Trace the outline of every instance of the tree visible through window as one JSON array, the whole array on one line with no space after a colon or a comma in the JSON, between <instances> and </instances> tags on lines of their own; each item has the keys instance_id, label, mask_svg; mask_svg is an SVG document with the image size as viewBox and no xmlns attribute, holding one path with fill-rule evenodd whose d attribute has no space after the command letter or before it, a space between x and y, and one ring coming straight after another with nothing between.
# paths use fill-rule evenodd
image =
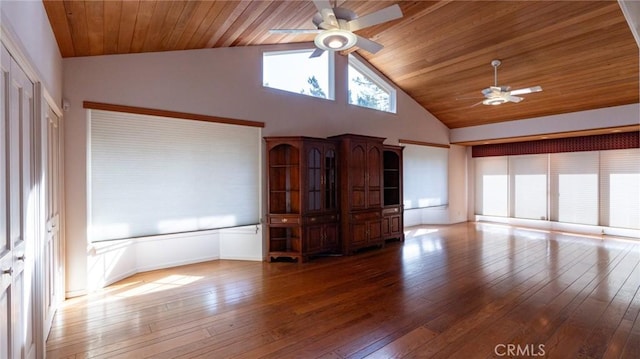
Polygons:
<instances>
[{"instance_id":1,"label":"tree visible through window","mask_svg":"<svg viewBox=\"0 0 640 359\"><path fill-rule=\"evenodd\" d=\"M333 75L330 64L331 58L327 51L318 57L310 58L309 57L313 50L305 49L306 50L285 51L267 52L263 53L263 86L305 95L329 99L333 99Z\"/></svg>"},{"instance_id":2,"label":"tree visible through window","mask_svg":"<svg viewBox=\"0 0 640 359\"><path fill-rule=\"evenodd\" d=\"M391 112L395 112L395 90L381 78L355 58L350 55L349 59L348 78L349 76L348 99L348 103L381 111Z\"/></svg>"},{"instance_id":3,"label":"tree visible through window","mask_svg":"<svg viewBox=\"0 0 640 359\"><path fill-rule=\"evenodd\" d=\"M357 76L350 79L349 100L349 104L356 104L363 107L366 107L383 111L389 111L389 94L384 91L374 83L364 76Z\"/></svg>"},{"instance_id":4,"label":"tree visible through window","mask_svg":"<svg viewBox=\"0 0 640 359\"><path fill-rule=\"evenodd\" d=\"M308 90L309 94L316 97L327 98L327 97L324 91L320 85L316 77L314 76L310 76L307 81L310 86ZM304 88L301 92L301 94L306 94Z\"/></svg>"}]
</instances>

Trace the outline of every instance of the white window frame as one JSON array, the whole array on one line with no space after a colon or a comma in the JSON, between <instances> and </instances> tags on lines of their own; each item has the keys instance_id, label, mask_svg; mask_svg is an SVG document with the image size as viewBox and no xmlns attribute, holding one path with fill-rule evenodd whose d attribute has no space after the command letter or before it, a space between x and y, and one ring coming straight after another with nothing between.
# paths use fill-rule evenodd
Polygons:
<instances>
[{"instance_id":1,"label":"white window frame","mask_svg":"<svg viewBox=\"0 0 640 359\"><path fill-rule=\"evenodd\" d=\"M315 51L315 47L313 48L308 48L289 50L263 51L262 56L262 74L261 79L263 88L273 89L279 91L284 91L288 93L296 94L308 97L334 101L335 99L335 54L329 51L325 52L328 56L327 77L328 81L327 98L318 97L308 94L301 93L275 87L265 85L264 76L265 71L264 64L265 56L283 55L292 54L308 53L310 56Z\"/></svg>"},{"instance_id":2,"label":"white window frame","mask_svg":"<svg viewBox=\"0 0 640 359\"><path fill-rule=\"evenodd\" d=\"M375 108L365 107L374 110L391 113L397 113L397 91L394 86L375 71L361 58L357 55L353 54L349 54L348 59L348 66L352 66L380 88L389 94L389 110L387 111L380 110ZM347 97L347 103L354 106L363 107L355 103L350 103L350 99ZM348 78L347 81L347 94L349 93L350 83Z\"/></svg>"}]
</instances>

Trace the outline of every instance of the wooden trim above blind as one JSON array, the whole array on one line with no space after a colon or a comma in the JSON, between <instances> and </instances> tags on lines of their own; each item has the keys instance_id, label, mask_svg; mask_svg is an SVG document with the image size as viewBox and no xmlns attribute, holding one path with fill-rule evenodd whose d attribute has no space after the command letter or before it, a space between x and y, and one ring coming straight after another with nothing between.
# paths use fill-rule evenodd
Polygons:
<instances>
[{"instance_id":1,"label":"wooden trim above blind","mask_svg":"<svg viewBox=\"0 0 640 359\"><path fill-rule=\"evenodd\" d=\"M450 148L450 144L440 144L427 142L419 141L404 139L399 139L398 142L404 144L408 144L424 146L436 147L445 148Z\"/></svg>"},{"instance_id":2,"label":"wooden trim above blind","mask_svg":"<svg viewBox=\"0 0 640 359\"><path fill-rule=\"evenodd\" d=\"M209 122L265 128L264 122L235 119L226 118L206 115L189 113L164 110L146 108L130 106L110 104L87 101L83 101L83 108L87 109L119 112L173 118Z\"/></svg>"}]
</instances>

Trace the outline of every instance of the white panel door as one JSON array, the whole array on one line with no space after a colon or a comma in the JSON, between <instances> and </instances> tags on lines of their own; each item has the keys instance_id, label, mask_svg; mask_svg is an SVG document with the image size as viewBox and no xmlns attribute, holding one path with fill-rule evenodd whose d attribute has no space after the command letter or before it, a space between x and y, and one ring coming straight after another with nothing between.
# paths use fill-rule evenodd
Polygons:
<instances>
[{"instance_id":1,"label":"white panel door","mask_svg":"<svg viewBox=\"0 0 640 359\"><path fill-rule=\"evenodd\" d=\"M9 173L4 173L0 178L0 358L10 358L12 347L11 334L13 330L12 325L12 310L11 306L13 286L12 276L13 268L13 259L12 242L9 235L9 225L7 220L7 216L10 210L9 202L7 196L9 192ZM9 131L7 111L9 105L7 89L8 88L11 59L7 50L2 46L0 46L1 53L0 62L0 159L0 168L6 169L8 161L8 147Z\"/></svg>"},{"instance_id":2,"label":"white panel door","mask_svg":"<svg viewBox=\"0 0 640 359\"><path fill-rule=\"evenodd\" d=\"M4 79L7 83L8 93L3 94L4 109L8 110L8 118L3 118L3 126L5 133L3 144L4 149L3 154L8 165L4 180L6 221L4 226L2 246L3 253L0 259L3 276L0 297L0 306L3 323L0 328L2 339L3 356L9 358L35 358L36 339L34 335L36 298L34 277L35 257L35 220L38 210L36 201L37 195L32 174L34 161L32 157L34 110L34 87L24 72L3 48L2 57ZM9 62L8 73L6 69L5 61Z\"/></svg>"},{"instance_id":3,"label":"white panel door","mask_svg":"<svg viewBox=\"0 0 640 359\"><path fill-rule=\"evenodd\" d=\"M43 249L44 291L44 337L46 338L50 330L53 318L58 305L63 299L63 277L62 246L60 234L60 224L61 166L61 142L60 119L49 107L47 115L46 140L46 150L47 154L46 161L46 227L47 233Z\"/></svg>"}]
</instances>

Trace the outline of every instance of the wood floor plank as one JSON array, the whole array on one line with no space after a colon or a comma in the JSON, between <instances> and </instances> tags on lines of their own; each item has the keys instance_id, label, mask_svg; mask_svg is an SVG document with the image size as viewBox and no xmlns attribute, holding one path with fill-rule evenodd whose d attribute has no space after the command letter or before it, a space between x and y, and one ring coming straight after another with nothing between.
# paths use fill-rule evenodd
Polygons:
<instances>
[{"instance_id":1,"label":"wood floor plank","mask_svg":"<svg viewBox=\"0 0 640 359\"><path fill-rule=\"evenodd\" d=\"M570 351L575 348L570 340L576 340L581 332L573 326L568 326L565 341L547 339L551 333L545 329L551 328L551 332L560 327L565 326L566 322L592 291L597 284L597 273L589 272L596 266L588 257L584 257L576 264L562 274L568 276L567 282L573 284L565 291L563 290L559 292L567 295L560 297L559 305L552 307L554 315L545 315L540 309L549 309L544 303L553 302L557 297L558 291L538 291L524 302L518 304L515 308L496 320L495 325L486 329L478 338L468 342L457 351L456 355L461 355L473 353L479 350L486 352L494 350L496 345L517 344L523 346L544 344L548 352L561 345L564 350ZM539 328L536 321L552 321L551 325ZM590 314L584 313L581 317L586 320ZM559 357L569 358L573 355L559 355ZM609 266L600 269L606 270ZM615 262L610 266L615 266Z\"/></svg>"},{"instance_id":2,"label":"wood floor plank","mask_svg":"<svg viewBox=\"0 0 640 359\"><path fill-rule=\"evenodd\" d=\"M379 359L402 358L419 346L430 341L439 334L423 326L421 326L390 343L381 348L366 357L373 359Z\"/></svg>"},{"instance_id":3,"label":"wood floor plank","mask_svg":"<svg viewBox=\"0 0 640 359\"><path fill-rule=\"evenodd\" d=\"M498 357L495 351L498 344L528 346L543 344L548 358L634 358L640 355L640 240L625 240L609 237L590 237L479 223L464 223L450 226L424 226L407 229L405 242L390 242L383 249L365 250L353 256L320 257L304 263L250 262L221 260L137 274L95 293L65 302L56 314L47 344L47 358L327 358L483 358Z\"/></svg>"},{"instance_id":4,"label":"wood floor plank","mask_svg":"<svg viewBox=\"0 0 640 359\"><path fill-rule=\"evenodd\" d=\"M470 342L477 341L472 345L468 345L468 350L471 354L477 349L476 345L488 342L492 338L500 338L499 334L492 332L492 330L505 329L509 327L505 323L511 323L515 328L515 323L506 315L528 301L552 280L547 274L545 270L540 270L532 276L524 278L516 285L510 284L508 292L499 292L496 299L489 301L481 308L471 313L458 322L453 322L443 329L443 333L432 342L416 350L413 355L424 356L438 356L442 357L453 356L455 352ZM579 255L572 251L570 256L554 271L558 279L576 265L588 253L580 253ZM427 327L438 326L438 321L427 323ZM493 339L493 346L500 344L500 340ZM486 328L490 329L481 335L478 333ZM485 352L491 352L487 348Z\"/></svg>"}]
</instances>

